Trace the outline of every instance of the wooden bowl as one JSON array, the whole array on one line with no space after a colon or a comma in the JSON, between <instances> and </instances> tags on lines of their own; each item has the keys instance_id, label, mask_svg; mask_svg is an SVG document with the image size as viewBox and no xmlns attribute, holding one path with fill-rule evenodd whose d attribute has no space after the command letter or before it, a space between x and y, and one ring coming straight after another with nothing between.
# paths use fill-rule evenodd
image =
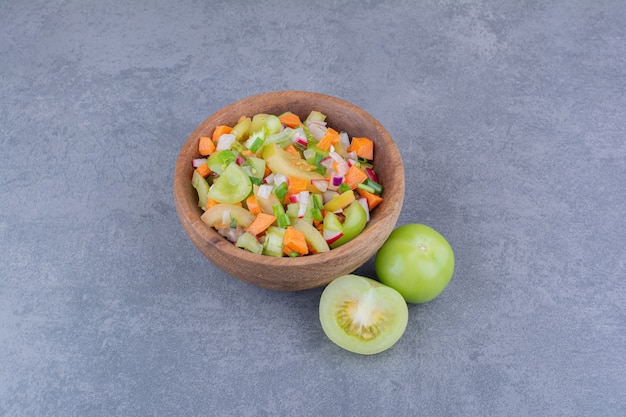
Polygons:
<instances>
[{"instance_id":1,"label":"wooden bowl","mask_svg":"<svg viewBox=\"0 0 626 417\"><path fill-rule=\"evenodd\" d=\"M174 175L174 197L177 212L183 228L199 251L214 264L229 274L245 282L268 289L292 291L308 289L324 286L337 277L352 272L370 259L382 245L396 225L403 203L405 182L403 165L400 153L392 138L382 125L369 114L355 105L334 97L316 93L297 91L278 91L252 96L233 103L216 112L194 130L183 145L176 163ZM371 219L364 231L352 241L328 252L294 258L287 257L279 258L250 253L237 247L201 221L202 210L197 205L197 194L191 183L193 169L191 161L199 156L197 145L199 136L210 136L217 125L234 125L240 116L245 115L250 117L258 113L280 114L288 110L296 114L303 120L314 109L327 115L328 126L347 132L352 137L368 137L375 142L374 168L384 189L383 194L384 201L371 212Z\"/></svg>"}]
</instances>

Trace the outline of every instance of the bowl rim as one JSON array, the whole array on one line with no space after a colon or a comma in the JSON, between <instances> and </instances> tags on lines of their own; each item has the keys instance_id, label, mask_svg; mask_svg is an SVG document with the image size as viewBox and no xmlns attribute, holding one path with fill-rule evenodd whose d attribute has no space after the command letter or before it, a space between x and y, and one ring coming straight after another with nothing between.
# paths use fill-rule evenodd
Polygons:
<instances>
[{"instance_id":1,"label":"bowl rim","mask_svg":"<svg viewBox=\"0 0 626 417\"><path fill-rule=\"evenodd\" d=\"M210 246L227 256L232 256L232 262L240 261L253 262L268 266L281 267L312 267L317 264L325 263L334 258L339 258L353 251L362 245L367 245L368 233L382 228L382 224L392 221L395 227L402 207L405 189L404 169L400 152L388 131L370 114L358 106L340 98L321 93L297 90L279 90L252 95L238 100L224 106L204 120L188 137L181 148L175 165L174 182L174 194L175 204L179 219L188 235L199 250L206 256L201 246ZM252 253L238 247L223 237L213 228L201 221L200 216L202 211L197 205L197 201L190 201L186 187L192 187L189 172L193 172L190 160L185 160L190 152L190 146L197 146L197 138L219 124L232 113L244 114L246 112L236 110L268 98L273 99L283 98L288 99L284 111L288 110L289 102L312 99L318 103L327 102L334 106L345 108L347 112L353 112L373 126L379 136L375 141L385 141L387 150L398 164L390 180L396 183L397 194L394 201L384 200L374 213L364 232L345 244L328 252L313 254L301 257L273 257ZM257 113L265 112L262 108Z\"/></svg>"}]
</instances>

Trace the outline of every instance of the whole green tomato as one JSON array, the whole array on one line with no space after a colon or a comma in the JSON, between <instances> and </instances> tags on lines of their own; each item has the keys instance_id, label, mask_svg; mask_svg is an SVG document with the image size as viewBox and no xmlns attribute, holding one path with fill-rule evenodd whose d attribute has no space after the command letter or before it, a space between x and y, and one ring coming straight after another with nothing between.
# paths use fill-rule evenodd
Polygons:
<instances>
[{"instance_id":1,"label":"whole green tomato","mask_svg":"<svg viewBox=\"0 0 626 417\"><path fill-rule=\"evenodd\" d=\"M406 224L394 230L376 254L375 269L380 282L398 291L408 303L425 303L437 297L449 283L453 274L455 261L453 250L445 238L435 230L423 224Z\"/></svg>"}]
</instances>

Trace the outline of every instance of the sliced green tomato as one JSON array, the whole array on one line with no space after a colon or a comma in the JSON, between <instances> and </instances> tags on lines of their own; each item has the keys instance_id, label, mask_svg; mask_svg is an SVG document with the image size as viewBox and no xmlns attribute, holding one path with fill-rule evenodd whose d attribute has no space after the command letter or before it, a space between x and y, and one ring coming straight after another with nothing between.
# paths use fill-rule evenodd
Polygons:
<instances>
[{"instance_id":1,"label":"sliced green tomato","mask_svg":"<svg viewBox=\"0 0 626 417\"><path fill-rule=\"evenodd\" d=\"M326 118L326 115L318 111L312 110L309 114L305 120L305 122L313 121L324 122Z\"/></svg>"},{"instance_id":2,"label":"sliced green tomato","mask_svg":"<svg viewBox=\"0 0 626 417\"><path fill-rule=\"evenodd\" d=\"M395 290L371 279L356 275L345 275L332 281L323 291L319 305L319 316L321 325L326 336L337 345L349 351L360 354L377 354L393 346L401 337L405 331L408 321L408 307L401 295Z\"/></svg>"},{"instance_id":3,"label":"sliced green tomato","mask_svg":"<svg viewBox=\"0 0 626 417\"><path fill-rule=\"evenodd\" d=\"M270 193L269 198L264 198L258 195L259 185L254 184L253 187L253 192L263 212L267 214L273 214L273 206L280 203L278 199L274 193Z\"/></svg>"},{"instance_id":4,"label":"sliced green tomato","mask_svg":"<svg viewBox=\"0 0 626 417\"><path fill-rule=\"evenodd\" d=\"M326 212L323 223L323 231L339 232L343 232L343 226L339 218L335 213L331 212Z\"/></svg>"},{"instance_id":5,"label":"sliced green tomato","mask_svg":"<svg viewBox=\"0 0 626 417\"><path fill-rule=\"evenodd\" d=\"M335 212L346 207L356 200L355 199L354 193L352 190L349 190L337 195L333 196L331 200L324 205L324 210L331 212Z\"/></svg>"},{"instance_id":6,"label":"sliced green tomato","mask_svg":"<svg viewBox=\"0 0 626 417\"><path fill-rule=\"evenodd\" d=\"M303 233L306 241L314 253L320 253L325 252L330 250L330 248L320 232L310 223L305 220L295 218L292 223L292 226Z\"/></svg>"},{"instance_id":7,"label":"sliced green tomato","mask_svg":"<svg viewBox=\"0 0 626 417\"><path fill-rule=\"evenodd\" d=\"M250 133L251 119L247 117L236 124L230 132L235 135L237 141L241 141L247 139Z\"/></svg>"},{"instance_id":8,"label":"sliced green tomato","mask_svg":"<svg viewBox=\"0 0 626 417\"><path fill-rule=\"evenodd\" d=\"M244 233L240 235L235 244L238 247L246 250L253 253L261 254L263 249L263 245L257 240L255 236L248 232L244 232Z\"/></svg>"},{"instance_id":9,"label":"sliced green tomato","mask_svg":"<svg viewBox=\"0 0 626 417\"><path fill-rule=\"evenodd\" d=\"M262 155L270 169L274 172L284 175L288 177L292 177L309 180L316 179L325 179L322 175L315 171L316 167L309 164L303 159L301 157L291 154L283 149L278 145L274 143L264 147Z\"/></svg>"},{"instance_id":10,"label":"sliced green tomato","mask_svg":"<svg viewBox=\"0 0 626 417\"><path fill-rule=\"evenodd\" d=\"M221 203L234 204L242 201L249 195L252 189L252 184L246 172L236 163L232 161L226 168L219 177L215 179L213 184L210 188L207 197Z\"/></svg>"},{"instance_id":11,"label":"sliced green tomato","mask_svg":"<svg viewBox=\"0 0 626 417\"><path fill-rule=\"evenodd\" d=\"M244 170L248 176L261 180L262 180L265 172L265 162L263 159L254 157L247 157L241 166Z\"/></svg>"},{"instance_id":12,"label":"sliced green tomato","mask_svg":"<svg viewBox=\"0 0 626 417\"><path fill-rule=\"evenodd\" d=\"M192 186L196 189L198 196L198 206L202 208L206 207L207 203L207 196L209 189L209 185L206 179L195 170L192 177Z\"/></svg>"},{"instance_id":13,"label":"sliced green tomato","mask_svg":"<svg viewBox=\"0 0 626 417\"><path fill-rule=\"evenodd\" d=\"M236 160L236 155L230 150L221 150L223 151L218 151L210 155L206 162L212 172L214 172L220 176L229 165Z\"/></svg>"},{"instance_id":14,"label":"sliced green tomato","mask_svg":"<svg viewBox=\"0 0 626 417\"><path fill-rule=\"evenodd\" d=\"M231 227L233 219L236 225L244 228L249 226L255 218L255 216L245 209L240 206L229 204L218 204L211 207L201 215L201 220L207 225L218 229Z\"/></svg>"},{"instance_id":15,"label":"sliced green tomato","mask_svg":"<svg viewBox=\"0 0 626 417\"><path fill-rule=\"evenodd\" d=\"M342 230L343 236L331 244L331 248L335 248L344 244L353 239L361 233L367 224L367 214L361 204L357 201L353 201L344 211L345 217Z\"/></svg>"},{"instance_id":16,"label":"sliced green tomato","mask_svg":"<svg viewBox=\"0 0 626 417\"><path fill-rule=\"evenodd\" d=\"M250 131L251 133L256 132L262 128L263 128L265 120L269 115L270 114L260 113L253 116L251 122Z\"/></svg>"}]
</instances>

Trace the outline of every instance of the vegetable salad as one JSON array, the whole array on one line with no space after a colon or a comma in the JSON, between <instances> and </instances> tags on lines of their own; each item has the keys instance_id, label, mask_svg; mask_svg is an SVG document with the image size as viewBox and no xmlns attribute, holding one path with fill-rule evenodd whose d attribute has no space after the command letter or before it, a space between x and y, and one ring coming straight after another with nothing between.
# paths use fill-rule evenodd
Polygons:
<instances>
[{"instance_id":1,"label":"vegetable salad","mask_svg":"<svg viewBox=\"0 0 626 417\"><path fill-rule=\"evenodd\" d=\"M373 168L374 142L367 137L352 137L327 125L326 115L312 110L303 122L298 115L288 112L279 115L257 114L252 117L242 116L234 126L217 125L212 135L198 138L199 158L192 160L194 170L191 182L198 194L198 204L203 210L202 221L215 229L238 247L254 253L277 257L288 256L294 257L324 252L342 245L359 235L369 220L371 211L382 202L382 187Z\"/></svg>"}]
</instances>

